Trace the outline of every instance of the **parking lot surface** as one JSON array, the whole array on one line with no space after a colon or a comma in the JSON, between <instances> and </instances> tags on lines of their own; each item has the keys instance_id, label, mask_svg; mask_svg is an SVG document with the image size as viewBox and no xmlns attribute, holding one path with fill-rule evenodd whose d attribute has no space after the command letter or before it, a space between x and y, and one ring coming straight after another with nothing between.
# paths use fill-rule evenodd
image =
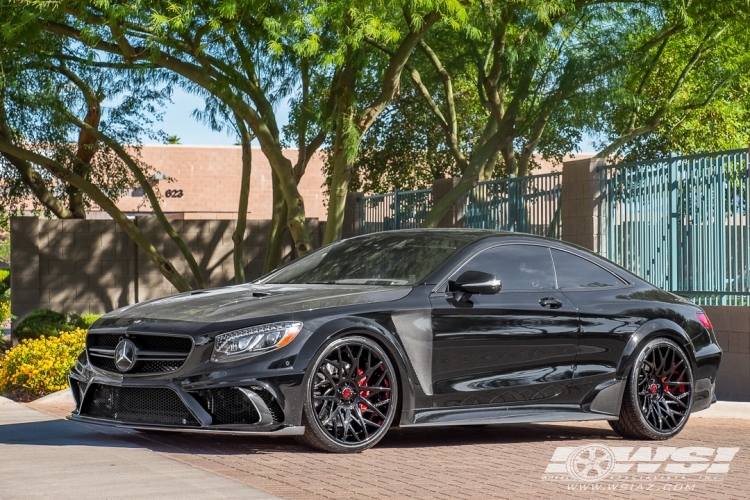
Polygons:
<instances>
[{"instance_id":1,"label":"parking lot surface","mask_svg":"<svg viewBox=\"0 0 750 500\"><path fill-rule=\"evenodd\" d=\"M299 445L291 438L264 438L163 433L122 432L119 439L200 469L288 499L384 499L569 498L748 498L750 482L750 420L693 418L678 437L665 442L626 441L616 436L605 422L562 424L544 424L392 430L377 447L358 455L330 455L311 451ZM618 473L616 468L600 480L582 480L564 473L570 451L596 444L614 451L619 471L630 469L625 473ZM50 404L41 409L60 415L69 410L64 404ZM578 459L588 457L585 452Z\"/></svg>"}]
</instances>

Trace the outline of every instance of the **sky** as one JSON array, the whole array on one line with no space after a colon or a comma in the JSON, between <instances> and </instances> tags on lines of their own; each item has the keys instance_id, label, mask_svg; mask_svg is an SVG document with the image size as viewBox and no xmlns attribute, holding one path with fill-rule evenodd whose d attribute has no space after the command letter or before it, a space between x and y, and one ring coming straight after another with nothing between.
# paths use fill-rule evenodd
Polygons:
<instances>
[{"instance_id":1,"label":"sky","mask_svg":"<svg viewBox=\"0 0 750 500\"><path fill-rule=\"evenodd\" d=\"M163 121L157 126L169 135L175 135L180 138L180 143L184 145L234 145L237 140L235 134L230 135L225 132L215 132L191 116L192 111L197 108L203 109L203 102L201 97L190 94L176 86L172 99L173 103L166 108ZM280 128L287 124L288 108L286 101L279 105L278 115ZM585 135L580 146L581 152L592 152L596 149L592 146L593 138ZM146 141L146 145L156 143ZM255 140L254 146L259 146Z\"/></svg>"},{"instance_id":2,"label":"sky","mask_svg":"<svg viewBox=\"0 0 750 500\"><path fill-rule=\"evenodd\" d=\"M234 145L238 139L232 130L231 136L226 131L220 132L213 131L209 127L193 118L191 114L194 109L202 109L204 105L201 97L187 93L179 87L175 87L172 97L172 104L166 107L162 122L156 124L156 128L160 128L168 135L175 135L180 138L180 143L184 145ZM286 125L288 113L286 102L282 102L278 114L280 128ZM157 141L144 141L145 144L153 144ZM257 141L253 144L258 147Z\"/></svg>"}]
</instances>

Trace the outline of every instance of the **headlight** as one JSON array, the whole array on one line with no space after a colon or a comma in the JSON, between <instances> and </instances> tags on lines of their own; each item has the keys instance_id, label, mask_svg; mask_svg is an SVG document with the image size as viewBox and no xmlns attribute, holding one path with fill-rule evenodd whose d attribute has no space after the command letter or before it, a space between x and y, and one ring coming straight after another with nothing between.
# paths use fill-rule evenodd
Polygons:
<instances>
[{"instance_id":1,"label":"headlight","mask_svg":"<svg viewBox=\"0 0 750 500\"><path fill-rule=\"evenodd\" d=\"M300 322L281 322L256 326L221 334L215 337L214 349L211 359L216 362L227 362L252 356L288 345L299 333L304 325Z\"/></svg>"}]
</instances>

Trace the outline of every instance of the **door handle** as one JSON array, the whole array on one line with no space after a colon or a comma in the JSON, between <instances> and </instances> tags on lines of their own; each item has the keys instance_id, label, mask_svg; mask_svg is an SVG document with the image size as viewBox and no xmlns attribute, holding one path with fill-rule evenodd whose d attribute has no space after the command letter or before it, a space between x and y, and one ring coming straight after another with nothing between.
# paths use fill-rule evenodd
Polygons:
<instances>
[{"instance_id":1,"label":"door handle","mask_svg":"<svg viewBox=\"0 0 750 500\"><path fill-rule=\"evenodd\" d=\"M548 307L546 308L554 309L561 308L563 304L560 300L550 297L546 297L539 300L539 304L543 307Z\"/></svg>"}]
</instances>

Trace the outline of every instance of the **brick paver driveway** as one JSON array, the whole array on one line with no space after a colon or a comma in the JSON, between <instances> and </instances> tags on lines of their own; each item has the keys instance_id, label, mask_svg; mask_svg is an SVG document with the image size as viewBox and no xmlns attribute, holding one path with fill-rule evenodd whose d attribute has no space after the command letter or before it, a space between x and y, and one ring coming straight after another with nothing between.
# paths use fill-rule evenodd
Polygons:
<instances>
[{"instance_id":1,"label":"brick paver driveway","mask_svg":"<svg viewBox=\"0 0 750 500\"><path fill-rule=\"evenodd\" d=\"M623 440L617 437L605 422L418 429L393 429L378 446L359 455L334 455L312 452L289 438L259 438L163 433L131 433L124 438L175 459L289 499L366 499L409 498L436 499L597 497L602 498L750 498L750 420L693 419L677 438L661 443ZM620 452L617 463L627 460L633 464L627 474L612 472L602 480L593 482L578 481L545 472L558 447L579 447L598 443ZM731 461L727 473L707 474L704 465L717 463L711 453L719 447L740 448ZM669 464L673 467L696 467L704 469L701 474L667 473L664 468ZM675 462L674 451L665 447L681 449L683 466ZM565 462L558 462L557 467L565 467ZM683 447L700 447L688 451Z\"/></svg>"}]
</instances>

